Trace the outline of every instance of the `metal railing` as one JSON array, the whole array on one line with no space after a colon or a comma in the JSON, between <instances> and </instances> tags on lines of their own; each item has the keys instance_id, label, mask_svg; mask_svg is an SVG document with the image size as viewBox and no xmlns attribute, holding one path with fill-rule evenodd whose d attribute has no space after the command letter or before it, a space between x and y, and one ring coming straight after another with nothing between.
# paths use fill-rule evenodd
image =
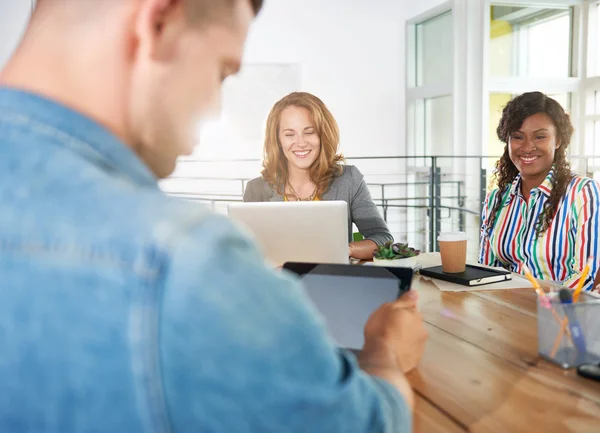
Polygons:
<instances>
[{"instance_id":1,"label":"metal railing","mask_svg":"<svg viewBox=\"0 0 600 433\"><path fill-rule=\"evenodd\" d=\"M408 156L404 157L359 157L347 158L349 164L354 164L361 170L375 202L396 238L400 238L423 250L436 251L437 247L436 237L438 232L444 230L455 230L466 231L470 236L470 245L474 251L478 242L481 212L493 171L493 164L499 158L492 156ZM174 175L163 182L163 188L167 193L186 199L204 202L211 205L217 211L228 203L241 201L247 181L260 174L260 160L246 160L220 161L182 161ZM571 156L570 160L576 172L600 180L600 157L583 157ZM229 177L222 173L233 173Z\"/></svg>"}]
</instances>

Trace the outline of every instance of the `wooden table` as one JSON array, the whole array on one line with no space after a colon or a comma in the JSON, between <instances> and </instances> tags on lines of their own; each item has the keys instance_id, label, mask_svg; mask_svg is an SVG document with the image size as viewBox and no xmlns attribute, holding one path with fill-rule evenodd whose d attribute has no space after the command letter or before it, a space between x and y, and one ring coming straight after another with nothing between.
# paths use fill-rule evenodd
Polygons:
<instances>
[{"instance_id":1,"label":"wooden table","mask_svg":"<svg viewBox=\"0 0 600 433\"><path fill-rule=\"evenodd\" d=\"M508 433L600 432L600 383L581 378L572 370L564 370L541 359L537 353L536 297L532 289L462 292L441 292L431 283L416 277L412 288L420 293L419 304L430 336L425 354L418 370L411 372L408 377L416 393L415 433L489 432Z\"/></svg>"}]
</instances>

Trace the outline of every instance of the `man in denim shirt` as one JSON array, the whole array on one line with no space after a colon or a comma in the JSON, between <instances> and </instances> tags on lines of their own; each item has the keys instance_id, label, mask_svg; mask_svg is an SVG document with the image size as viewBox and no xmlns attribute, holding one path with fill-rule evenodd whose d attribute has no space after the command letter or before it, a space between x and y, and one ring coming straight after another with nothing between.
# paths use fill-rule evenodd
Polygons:
<instances>
[{"instance_id":1,"label":"man in denim shirt","mask_svg":"<svg viewBox=\"0 0 600 433\"><path fill-rule=\"evenodd\" d=\"M217 97L222 80L239 69L247 29L262 3L258 0L39 0L23 41L0 76L0 432L227 432L410 432L413 395L403 373L415 367L423 352L426 333L413 295L382 307L372 316L365 330L365 346L359 358L337 349L295 280L266 268L254 246L225 219L202 207L164 196L156 182L173 171L178 156L192 152L194 126Z\"/></svg>"}]
</instances>

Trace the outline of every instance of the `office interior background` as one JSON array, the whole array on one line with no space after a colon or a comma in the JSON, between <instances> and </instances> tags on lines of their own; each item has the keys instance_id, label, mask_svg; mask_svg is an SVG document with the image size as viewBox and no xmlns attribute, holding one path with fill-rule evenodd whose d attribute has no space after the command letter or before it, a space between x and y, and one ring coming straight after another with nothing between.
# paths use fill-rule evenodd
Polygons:
<instances>
[{"instance_id":1,"label":"office interior background","mask_svg":"<svg viewBox=\"0 0 600 433\"><path fill-rule=\"evenodd\" d=\"M227 203L241 200L246 181L260 174L265 119L273 103L291 91L308 91L320 97L328 106L340 124L341 150L351 164L358 165L396 240L405 241L424 251L435 251L437 233L442 230L465 230L469 235L469 259L477 259L481 207L492 178L494 163L504 150L495 133L502 109L512 96L535 89L553 96L571 114L576 133L570 148L570 160L574 171L600 180L600 1L562 0L495 1L487 0L267 0L249 35L242 73L225 82L221 104L198 130L198 145L193 155L181 159L174 174L160 184L167 193L208 204L218 212L226 212ZM34 0L0 0L0 68L4 65L20 39L34 4Z\"/></svg>"}]
</instances>

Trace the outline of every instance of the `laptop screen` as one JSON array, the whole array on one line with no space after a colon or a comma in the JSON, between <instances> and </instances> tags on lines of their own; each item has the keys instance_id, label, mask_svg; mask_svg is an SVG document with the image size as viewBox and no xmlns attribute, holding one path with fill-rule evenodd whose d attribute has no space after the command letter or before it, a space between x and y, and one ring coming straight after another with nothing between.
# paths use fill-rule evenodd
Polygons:
<instances>
[{"instance_id":1,"label":"laptop screen","mask_svg":"<svg viewBox=\"0 0 600 433\"><path fill-rule=\"evenodd\" d=\"M369 266L336 265L288 263L283 267L301 276L302 282L308 295L325 320L331 334L338 345L346 348L358 350L362 348L364 343L364 327L371 314L384 303L393 301L410 288L412 276L412 268L393 268Z\"/></svg>"}]
</instances>

